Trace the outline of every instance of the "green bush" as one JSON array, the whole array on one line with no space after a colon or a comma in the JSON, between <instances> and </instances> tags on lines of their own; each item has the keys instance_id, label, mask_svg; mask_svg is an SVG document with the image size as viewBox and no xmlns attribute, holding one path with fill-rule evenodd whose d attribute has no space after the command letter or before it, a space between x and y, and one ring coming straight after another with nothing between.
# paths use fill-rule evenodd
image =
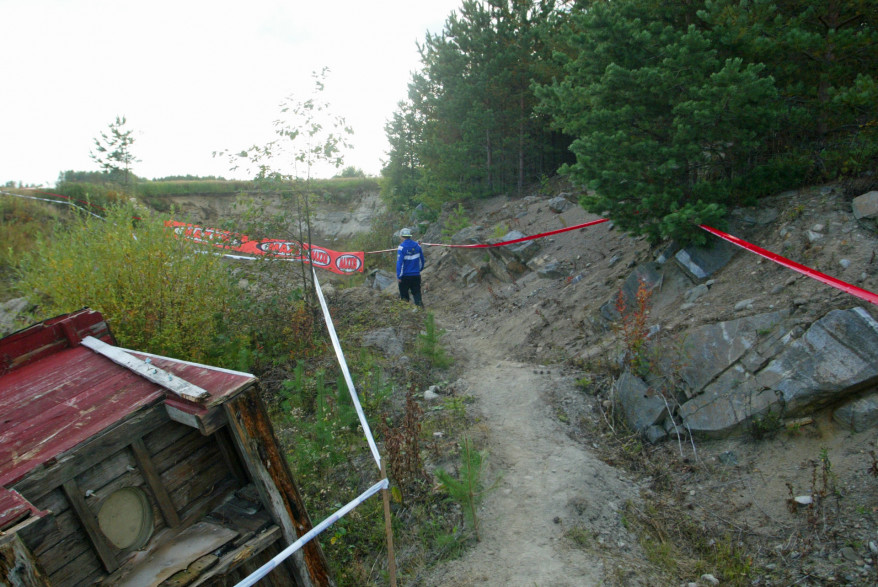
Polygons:
<instances>
[{"instance_id":1,"label":"green bush","mask_svg":"<svg viewBox=\"0 0 878 587\"><path fill-rule=\"evenodd\" d=\"M160 217L143 213L128 206L110 206L105 220L84 214L45 237L39 238L35 247L24 255L20 263L18 287L22 295L39 298L40 313L45 317L66 313L85 307L91 307L104 315L120 345L188 360L205 361L215 353L214 345L220 336L233 293L230 276L220 256L201 253L191 242L176 239L172 231L166 229ZM239 356L238 350L226 348L227 356ZM242 344L242 340L232 337L225 340Z\"/></svg>"}]
</instances>

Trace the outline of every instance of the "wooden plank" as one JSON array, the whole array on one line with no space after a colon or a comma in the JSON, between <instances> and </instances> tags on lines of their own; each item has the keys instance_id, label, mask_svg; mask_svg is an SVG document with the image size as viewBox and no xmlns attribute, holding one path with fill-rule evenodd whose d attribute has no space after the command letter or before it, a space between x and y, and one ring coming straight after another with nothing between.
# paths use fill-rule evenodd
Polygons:
<instances>
[{"instance_id":1,"label":"wooden plank","mask_svg":"<svg viewBox=\"0 0 878 587\"><path fill-rule=\"evenodd\" d=\"M169 536L143 557L122 569L115 575L108 578L106 583L110 585L116 584L129 585L158 585L179 571L186 569L189 565L233 540L237 535L236 531L217 525L202 521Z\"/></svg>"},{"instance_id":2,"label":"wooden plank","mask_svg":"<svg viewBox=\"0 0 878 587\"><path fill-rule=\"evenodd\" d=\"M177 444L180 438L191 432L187 427L183 426L176 422L170 420L161 426L148 432L143 438L145 445L154 459L160 453L169 447Z\"/></svg>"},{"instance_id":3,"label":"wooden plank","mask_svg":"<svg viewBox=\"0 0 878 587\"><path fill-rule=\"evenodd\" d=\"M254 386L224 404L228 413L229 427L241 455L266 508L281 528L288 543L292 543L312 529L312 524L283 453L274 435L270 419L258 392L258 388ZM323 553L318 541L311 540L292 556L296 565L298 583L307 587L312 586L333 585Z\"/></svg>"},{"instance_id":4,"label":"wooden plank","mask_svg":"<svg viewBox=\"0 0 878 587\"><path fill-rule=\"evenodd\" d=\"M194 411L186 409L188 406L179 401L176 405L173 401L166 401L165 406L170 418L175 421L190 427L198 429L203 435L208 436L214 433L219 429L226 425L226 416L225 412L221 406L215 406L205 410L203 408Z\"/></svg>"},{"instance_id":5,"label":"wooden plank","mask_svg":"<svg viewBox=\"0 0 878 587\"><path fill-rule=\"evenodd\" d=\"M228 428L222 428L215 433L214 437L225 461L229 469L237 480L243 485L249 483L249 478L229 433Z\"/></svg>"},{"instance_id":6,"label":"wooden plank","mask_svg":"<svg viewBox=\"0 0 878 587\"><path fill-rule=\"evenodd\" d=\"M231 477L220 455L216 445L211 444L201 447L161 475L162 481L178 511L184 509L189 501L198 497L213 485L227 478Z\"/></svg>"},{"instance_id":7,"label":"wooden plank","mask_svg":"<svg viewBox=\"0 0 878 587\"><path fill-rule=\"evenodd\" d=\"M231 492L238 488L236 483L230 479L227 479L215 486L211 492L204 495L195 501L189 504L186 509L180 512L181 518L184 526L207 515L211 511L224 501Z\"/></svg>"},{"instance_id":8,"label":"wooden plank","mask_svg":"<svg viewBox=\"0 0 878 587\"><path fill-rule=\"evenodd\" d=\"M283 538L280 528L273 525L244 544L233 550L223 555L216 565L200 576L195 582L191 583L190 587L197 587L206 583L217 576L224 575L250 560L257 554L262 552L266 547Z\"/></svg>"},{"instance_id":9,"label":"wooden plank","mask_svg":"<svg viewBox=\"0 0 878 587\"><path fill-rule=\"evenodd\" d=\"M216 452L211 454L215 455L206 461L198 470L198 474L187 482L180 485L171 495L173 501L181 510L186 508L188 504L204 495L208 495L217 484L227 482L237 488L238 482L232 478L221 459L217 458Z\"/></svg>"},{"instance_id":10,"label":"wooden plank","mask_svg":"<svg viewBox=\"0 0 878 587\"><path fill-rule=\"evenodd\" d=\"M74 480L69 480L62 485L64 492L71 504L97 553L108 572L114 572L119 566L115 554L100 530L95 516L85 502L81 490Z\"/></svg>"},{"instance_id":11,"label":"wooden plank","mask_svg":"<svg viewBox=\"0 0 878 587\"><path fill-rule=\"evenodd\" d=\"M159 426L169 420L163 406L159 404L137 412L127 419L60 455L55 459L34 470L12 487L33 503L47 493L73 479L81 472L104 460L107 456L120 450L129 445L132 438L140 438L148 431Z\"/></svg>"},{"instance_id":12,"label":"wooden plank","mask_svg":"<svg viewBox=\"0 0 878 587\"><path fill-rule=\"evenodd\" d=\"M191 383L169 372L159 368L146 361L142 360L119 348L105 343L93 337L89 336L82 340L81 344L86 347L106 357L115 363L132 371L152 382L190 401L197 402L203 402L210 398L210 394L206 390Z\"/></svg>"},{"instance_id":13,"label":"wooden plank","mask_svg":"<svg viewBox=\"0 0 878 587\"><path fill-rule=\"evenodd\" d=\"M175 507L159 476L158 472L146 447L142 439L138 438L131 444L131 448L138 466L150 489L154 498L157 503L168 526L175 527L180 525L180 519Z\"/></svg>"},{"instance_id":14,"label":"wooden plank","mask_svg":"<svg viewBox=\"0 0 878 587\"><path fill-rule=\"evenodd\" d=\"M64 567L83 557L92 562L90 564L97 568L104 569L93 548L90 547L87 535L79 529L75 533L67 535L63 540L59 541L49 550L45 552L34 552L54 582L56 574Z\"/></svg>"},{"instance_id":15,"label":"wooden plank","mask_svg":"<svg viewBox=\"0 0 878 587\"><path fill-rule=\"evenodd\" d=\"M79 587L83 585L94 584L91 582L86 582L85 577L103 576L107 574L95 552L90 548L85 548L79 556L67 564L49 575L53 587Z\"/></svg>"},{"instance_id":16,"label":"wooden plank","mask_svg":"<svg viewBox=\"0 0 878 587\"><path fill-rule=\"evenodd\" d=\"M47 587L51 585L48 575L19 536L17 532L13 530L6 534L0 533L0 580L17 587Z\"/></svg>"},{"instance_id":17,"label":"wooden plank","mask_svg":"<svg viewBox=\"0 0 878 587\"><path fill-rule=\"evenodd\" d=\"M187 430L187 434L179 438L176 443L158 452L151 451L153 461L161 475L163 476L171 469L176 466L189 455L194 453L207 444L209 440L201 435L197 430L178 425L178 427ZM165 482L170 492L171 487Z\"/></svg>"}]
</instances>

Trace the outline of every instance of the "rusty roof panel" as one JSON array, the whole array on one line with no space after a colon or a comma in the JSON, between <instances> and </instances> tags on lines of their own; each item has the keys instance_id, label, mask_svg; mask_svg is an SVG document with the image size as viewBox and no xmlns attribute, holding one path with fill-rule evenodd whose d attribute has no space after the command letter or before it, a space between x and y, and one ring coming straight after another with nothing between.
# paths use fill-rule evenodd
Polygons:
<instances>
[{"instance_id":1,"label":"rusty roof panel","mask_svg":"<svg viewBox=\"0 0 878 587\"><path fill-rule=\"evenodd\" d=\"M3 486L9 486L26 476L29 471L70 450L146 406L168 399L178 408L190 406L192 413L199 413L226 400L257 381L253 375L132 351L125 351L142 359L148 358L158 367L208 391L210 396L204 404L195 404L172 395L169 391L78 343L88 335L113 343L112 338L100 314L87 309L33 326L0 340L0 518L7 515L15 519L23 511L18 500L3 493Z\"/></svg>"}]
</instances>

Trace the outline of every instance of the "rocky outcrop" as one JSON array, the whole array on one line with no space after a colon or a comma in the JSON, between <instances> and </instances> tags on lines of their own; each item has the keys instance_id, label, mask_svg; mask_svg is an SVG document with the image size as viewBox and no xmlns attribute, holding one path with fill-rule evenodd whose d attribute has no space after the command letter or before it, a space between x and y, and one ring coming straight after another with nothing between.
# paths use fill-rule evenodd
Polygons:
<instances>
[{"instance_id":1,"label":"rocky outcrop","mask_svg":"<svg viewBox=\"0 0 878 587\"><path fill-rule=\"evenodd\" d=\"M723 437L744 430L753 423L770 415L776 418L801 416L826 407L839 406L836 420L854 429L861 429L878 423L878 397L868 394L878 388L878 323L862 308L855 308L831 311L805 329L790 321L789 311L778 311L704 326L690 332L686 340L683 366L679 373L680 385L675 389L676 409L672 415L659 404L661 396L643 381L630 374L622 375L616 385L616 397L631 428L641 432L675 415L692 434L710 437ZM843 403L854 396L857 401Z\"/></svg>"}]
</instances>

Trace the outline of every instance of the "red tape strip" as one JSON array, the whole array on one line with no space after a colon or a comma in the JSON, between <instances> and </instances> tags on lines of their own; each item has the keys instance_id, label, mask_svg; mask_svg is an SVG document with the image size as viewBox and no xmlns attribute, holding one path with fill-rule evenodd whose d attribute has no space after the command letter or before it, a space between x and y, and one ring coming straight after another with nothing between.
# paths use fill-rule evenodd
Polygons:
<instances>
[{"instance_id":1,"label":"red tape strip","mask_svg":"<svg viewBox=\"0 0 878 587\"><path fill-rule=\"evenodd\" d=\"M595 225L610 221L606 218L602 218L596 220L569 227L512 240L495 243L485 244L465 244L461 245L438 243L419 243L424 246L432 246L452 248L488 248L506 246L526 241L550 236ZM375 254L389 252L394 252L398 249L389 249L385 250L364 252L364 254Z\"/></svg>"},{"instance_id":2,"label":"red tape strip","mask_svg":"<svg viewBox=\"0 0 878 587\"><path fill-rule=\"evenodd\" d=\"M714 235L735 245L816 280L824 283L874 304L878 305L878 294L869 291L855 286L788 259L733 236L703 224L701 228Z\"/></svg>"}]
</instances>

